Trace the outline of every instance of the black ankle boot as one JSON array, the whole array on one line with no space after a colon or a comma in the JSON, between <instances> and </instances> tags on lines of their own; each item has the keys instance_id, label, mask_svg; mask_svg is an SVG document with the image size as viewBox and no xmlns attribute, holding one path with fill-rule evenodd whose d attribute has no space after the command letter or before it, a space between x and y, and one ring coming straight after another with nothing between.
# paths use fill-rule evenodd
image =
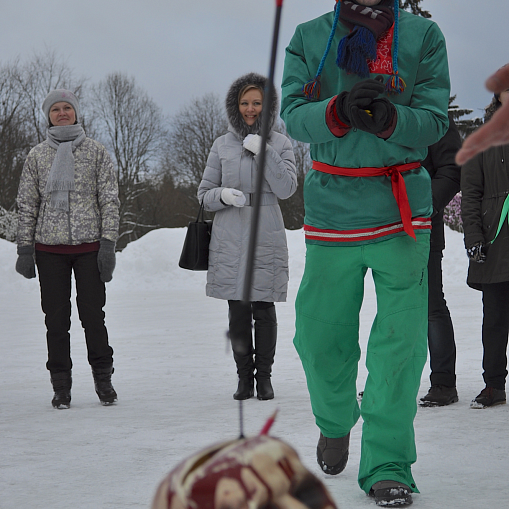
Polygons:
<instances>
[{"instance_id":1,"label":"black ankle boot","mask_svg":"<svg viewBox=\"0 0 509 509\"><path fill-rule=\"evenodd\" d=\"M54 395L52 401L52 406L57 409L66 409L70 408L72 379L71 371L64 371L66 372L50 373L50 377L54 392Z\"/></svg>"},{"instance_id":2,"label":"black ankle boot","mask_svg":"<svg viewBox=\"0 0 509 509\"><path fill-rule=\"evenodd\" d=\"M257 398L260 400L270 400L274 398L274 392L272 387L270 378L257 378Z\"/></svg>"},{"instance_id":3,"label":"black ankle boot","mask_svg":"<svg viewBox=\"0 0 509 509\"><path fill-rule=\"evenodd\" d=\"M114 389L111 383L111 376L114 370L111 366L110 368L96 369L92 369L93 376L95 385L95 390L99 398L101 403L106 406L114 404L115 401L117 401L117 394Z\"/></svg>"},{"instance_id":4,"label":"black ankle boot","mask_svg":"<svg viewBox=\"0 0 509 509\"><path fill-rule=\"evenodd\" d=\"M238 388L232 397L236 400L245 400L254 397L254 378L239 378Z\"/></svg>"}]
</instances>

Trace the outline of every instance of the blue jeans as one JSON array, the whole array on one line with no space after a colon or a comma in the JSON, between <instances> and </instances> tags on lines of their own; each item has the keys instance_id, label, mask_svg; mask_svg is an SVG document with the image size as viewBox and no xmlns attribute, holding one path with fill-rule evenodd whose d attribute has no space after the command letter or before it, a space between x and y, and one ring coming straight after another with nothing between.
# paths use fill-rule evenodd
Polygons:
<instances>
[{"instance_id":1,"label":"blue jeans","mask_svg":"<svg viewBox=\"0 0 509 509\"><path fill-rule=\"evenodd\" d=\"M428 267L428 344L430 355L430 366L431 370L430 379L431 385L444 385L450 387L456 387L455 365L456 361L456 350L452 320L444 296L442 278L442 251L430 251Z\"/></svg>"}]
</instances>

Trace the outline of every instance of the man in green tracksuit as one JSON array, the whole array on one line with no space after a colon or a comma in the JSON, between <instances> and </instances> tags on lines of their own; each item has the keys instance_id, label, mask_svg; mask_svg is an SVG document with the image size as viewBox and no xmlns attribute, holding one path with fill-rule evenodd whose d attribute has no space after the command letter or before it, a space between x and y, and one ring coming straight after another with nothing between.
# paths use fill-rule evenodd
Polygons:
<instances>
[{"instance_id":1,"label":"man in green tracksuit","mask_svg":"<svg viewBox=\"0 0 509 509\"><path fill-rule=\"evenodd\" d=\"M447 112L450 87L446 49L443 35L435 22L398 10L398 0L340 0L334 11L298 26L286 52L282 89L282 116L291 137L311 144L312 169L307 174L304 187L305 206L306 266L296 302L296 333L294 341L305 371L313 411L320 433L316 459L325 473L336 474L344 470L348 456L349 433L361 415L364 421L358 485L381 505L404 505L412 502L411 493L418 491L410 470L416 458L413 424L421 375L427 356L427 268L432 208L430 176L420 163L427 155L427 148L444 136L448 126ZM364 276L369 268L372 272L377 296L377 313L369 338L366 363L369 372L360 409L356 399L356 382L359 357L359 314L363 298ZM337 48L337 55L328 53L329 48Z\"/></svg>"}]
</instances>

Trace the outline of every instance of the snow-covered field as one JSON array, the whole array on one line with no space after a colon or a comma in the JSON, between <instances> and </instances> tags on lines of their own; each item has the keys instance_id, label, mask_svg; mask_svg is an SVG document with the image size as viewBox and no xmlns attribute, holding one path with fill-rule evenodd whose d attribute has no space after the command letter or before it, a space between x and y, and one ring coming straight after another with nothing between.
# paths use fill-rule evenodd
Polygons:
<instances>
[{"instance_id":1,"label":"snow-covered field","mask_svg":"<svg viewBox=\"0 0 509 509\"><path fill-rule=\"evenodd\" d=\"M45 366L46 354L44 320L40 306L37 280L26 280L15 273L16 246L0 239L0 509L106 509L149 508L158 483L181 459L207 445L238 436L238 403L231 398L237 384L234 363L226 344L227 302L204 297L205 274L178 269L178 258L186 229L161 229L148 234L119 253L113 281L107 285L106 319L115 358L114 386L120 396L117 406L100 406L86 359L84 337L74 305L72 321L73 384L71 409L58 411L51 407L52 390ZM421 495L414 495L414 507L425 509L476 509L508 507L509 440L507 436L509 405L483 410L469 410L469 403L483 387L481 363L481 294L465 285L467 262L460 234L448 230L444 264L445 291L455 327L458 355L457 368L459 403L443 408L419 408L415 423L419 458L413 470ZM314 423L302 368L292 343L294 324L294 301L303 269L305 248L302 231L288 231L291 275L288 303L278 305L279 337L273 379L276 397L273 401L248 400L244 405L246 435L257 434L275 408L280 409L271 433L294 445L305 465L327 484L340 509L375 507L374 502L359 489L356 481L360 450L361 421L353 428L349 463L345 471L335 478L323 475L316 464L315 453L318 431ZM363 350L375 310L373 286L368 272L361 333ZM425 367L419 397L427 393L429 369ZM366 374L362 358L358 386L362 390Z\"/></svg>"}]
</instances>

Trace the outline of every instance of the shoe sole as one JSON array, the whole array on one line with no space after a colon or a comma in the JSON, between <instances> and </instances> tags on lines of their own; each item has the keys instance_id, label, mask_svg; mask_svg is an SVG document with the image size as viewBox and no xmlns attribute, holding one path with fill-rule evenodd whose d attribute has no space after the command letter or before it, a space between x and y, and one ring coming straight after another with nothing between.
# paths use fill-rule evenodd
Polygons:
<instances>
[{"instance_id":1,"label":"shoe sole","mask_svg":"<svg viewBox=\"0 0 509 509\"><path fill-rule=\"evenodd\" d=\"M482 405L482 404L475 401L472 401L470 405L470 408L473 409L481 409L492 408L492 407L506 404L506 401L502 401L494 403L491 405Z\"/></svg>"},{"instance_id":2,"label":"shoe sole","mask_svg":"<svg viewBox=\"0 0 509 509\"><path fill-rule=\"evenodd\" d=\"M419 406L424 407L436 407L447 406L451 404L455 403L459 401L459 397L456 397L451 400L447 402L443 403L436 402L430 401L422 401L422 399L419 403Z\"/></svg>"},{"instance_id":3,"label":"shoe sole","mask_svg":"<svg viewBox=\"0 0 509 509\"><path fill-rule=\"evenodd\" d=\"M233 399L238 401L242 401L253 398L254 396L254 391L253 393L245 397L236 397L235 393L233 396Z\"/></svg>"},{"instance_id":4,"label":"shoe sole","mask_svg":"<svg viewBox=\"0 0 509 509\"><path fill-rule=\"evenodd\" d=\"M408 506L413 504L413 499L411 493L408 493L397 498L388 498L376 497L372 488L368 494L368 496L375 499L375 503L377 506L388 507Z\"/></svg>"},{"instance_id":5,"label":"shoe sole","mask_svg":"<svg viewBox=\"0 0 509 509\"><path fill-rule=\"evenodd\" d=\"M323 460L322 454L317 451L317 462L319 466L324 473L328 475L334 476L339 474L343 472L346 468L349 456L349 449L342 458L338 464L332 467L326 464Z\"/></svg>"},{"instance_id":6,"label":"shoe sole","mask_svg":"<svg viewBox=\"0 0 509 509\"><path fill-rule=\"evenodd\" d=\"M406 498L401 498L389 500L375 500L375 502L377 506L388 507L407 506L412 504L413 502L412 498L409 499L405 497Z\"/></svg>"}]
</instances>

